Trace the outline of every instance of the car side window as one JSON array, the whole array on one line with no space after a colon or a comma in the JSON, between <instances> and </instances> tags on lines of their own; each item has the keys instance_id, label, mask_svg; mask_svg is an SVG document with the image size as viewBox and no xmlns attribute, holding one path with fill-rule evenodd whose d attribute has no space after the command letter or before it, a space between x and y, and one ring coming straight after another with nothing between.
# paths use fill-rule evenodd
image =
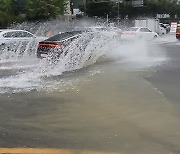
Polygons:
<instances>
[{"instance_id":1,"label":"car side window","mask_svg":"<svg viewBox=\"0 0 180 154\"><path fill-rule=\"evenodd\" d=\"M4 35L3 33L3 37L7 38L11 38L24 37L33 37L33 35L27 32L15 31L17 32L6 32Z\"/></svg>"},{"instance_id":2,"label":"car side window","mask_svg":"<svg viewBox=\"0 0 180 154\"><path fill-rule=\"evenodd\" d=\"M33 37L33 35L27 32L21 32L23 33L22 36L25 37Z\"/></svg>"},{"instance_id":3,"label":"car side window","mask_svg":"<svg viewBox=\"0 0 180 154\"><path fill-rule=\"evenodd\" d=\"M15 32L15 37L33 37L33 35L29 33L25 32Z\"/></svg>"},{"instance_id":4,"label":"car side window","mask_svg":"<svg viewBox=\"0 0 180 154\"><path fill-rule=\"evenodd\" d=\"M3 37L8 38L14 38L15 36L15 32L8 32L4 34L3 33Z\"/></svg>"},{"instance_id":5,"label":"car side window","mask_svg":"<svg viewBox=\"0 0 180 154\"><path fill-rule=\"evenodd\" d=\"M147 28L141 28L140 31L143 32L152 32Z\"/></svg>"}]
</instances>

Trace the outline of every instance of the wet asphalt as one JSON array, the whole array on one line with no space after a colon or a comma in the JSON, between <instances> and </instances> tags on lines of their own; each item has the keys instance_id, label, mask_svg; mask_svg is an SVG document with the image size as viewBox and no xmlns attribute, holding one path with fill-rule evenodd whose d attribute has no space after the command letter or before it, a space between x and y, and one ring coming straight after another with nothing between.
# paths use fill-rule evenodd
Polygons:
<instances>
[{"instance_id":1,"label":"wet asphalt","mask_svg":"<svg viewBox=\"0 0 180 154\"><path fill-rule=\"evenodd\" d=\"M180 64L180 43L166 43L168 44L163 44L159 46L161 47L168 58L168 61L162 65L154 69L157 71L151 75L153 76L146 78L149 82L150 82L160 91L164 94L166 98L175 103L179 106L180 104Z\"/></svg>"},{"instance_id":2,"label":"wet asphalt","mask_svg":"<svg viewBox=\"0 0 180 154\"><path fill-rule=\"evenodd\" d=\"M158 153L159 148L160 149L159 153L166 154L164 153L172 152L176 154L180 153L180 147L179 142L172 143L168 139L168 142L159 140L158 137L152 137L153 133L145 134L149 132L143 126L133 125L129 119L119 121L117 115L110 115L114 111L118 112L117 108L121 108L116 103L110 104L105 104L105 112L102 108L103 104L100 104L93 108L93 104L87 104L81 108L84 100L86 102L85 98L76 95L78 91L75 93L70 90L63 94L62 96L60 92L46 93L42 92L33 91L25 93L11 94L6 93L0 95L0 147L29 147L44 148L87 149L109 151L121 151L128 154L137 154L141 152L150 153ZM144 79L151 83L159 91L164 95L167 100L171 102L176 109L177 125L179 128L180 116L178 111L180 108L180 50L180 45L178 44L169 43L160 45L165 55L170 59L162 65L155 67L152 74L144 77ZM127 137L122 135L123 138L118 138L119 132L126 133L132 132L131 136L141 135L142 140L148 140L147 145L133 144L131 143L135 143L136 137L133 137L134 141ZM92 99L96 103L96 99L101 100L101 98L97 96L87 96L92 93L87 91L81 94L87 95L86 99ZM98 117L98 111L100 111L103 110L103 114L109 116L104 119L103 117ZM118 85L118 79L113 79L114 85ZM152 151L154 144L157 145L157 150ZM104 90L104 93L108 93L105 97L109 98L108 91ZM80 112L80 114L74 113L74 109ZM121 122L117 125L112 122ZM111 122L111 118L116 119ZM98 91L98 87L94 92ZM127 106L123 106L125 110ZM129 113L134 114L134 111ZM119 97L117 93L115 96ZM84 116L86 121L82 118ZM138 129L141 131L137 133ZM150 148L148 150L148 143ZM108 88L102 84L105 88ZM111 112L108 109L112 109ZM130 129L136 127L136 129Z\"/></svg>"}]
</instances>

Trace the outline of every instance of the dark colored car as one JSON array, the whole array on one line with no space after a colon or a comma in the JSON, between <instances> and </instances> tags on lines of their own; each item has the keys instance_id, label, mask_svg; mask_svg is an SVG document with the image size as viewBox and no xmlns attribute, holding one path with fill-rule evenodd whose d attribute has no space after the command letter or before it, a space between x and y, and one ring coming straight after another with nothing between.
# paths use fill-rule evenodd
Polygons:
<instances>
[{"instance_id":1,"label":"dark colored car","mask_svg":"<svg viewBox=\"0 0 180 154\"><path fill-rule=\"evenodd\" d=\"M37 52L37 57L40 58L44 58L48 56L49 54L51 57L52 58L57 58L63 53L63 49L67 46L74 40L78 38L82 33L82 31L73 31L69 32L66 32L58 34L47 39L43 41L39 42ZM65 52L64 54L66 54Z\"/></svg>"},{"instance_id":2,"label":"dark colored car","mask_svg":"<svg viewBox=\"0 0 180 154\"><path fill-rule=\"evenodd\" d=\"M180 40L180 25L178 25L176 31L176 38Z\"/></svg>"}]
</instances>

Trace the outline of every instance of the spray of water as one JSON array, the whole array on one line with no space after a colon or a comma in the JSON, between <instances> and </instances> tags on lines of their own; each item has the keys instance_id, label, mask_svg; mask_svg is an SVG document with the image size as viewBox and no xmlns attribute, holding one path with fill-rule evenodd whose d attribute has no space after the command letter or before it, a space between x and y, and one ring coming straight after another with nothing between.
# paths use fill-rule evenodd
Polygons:
<instances>
[{"instance_id":1,"label":"spray of water","mask_svg":"<svg viewBox=\"0 0 180 154\"><path fill-rule=\"evenodd\" d=\"M151 45L145 41L129 42L123 42L120 40L120 36L113 32L109 31L105 31L103 32L99 32L83 33L79 38L75 40L67 46L64 50L64 54L60 55L59 59L55 61L48 57L41 60L36 57L37 41L31 41L27 43L25 47L21 44L18 44L16 49L14 46L5 47L1 50L0 69L1 72L8 72L7 74L0 76L0 93L11 92L18 92L34 90L52 89L56 87L67 87L67 85L72 85L72 80L60 80L56 81L52 80L52 77L61 75L64 72L76 70L80 69L87 66L95 64L98 61L105 61L109 60L114 62L121 63L132 64L132 66L137 65L143 67L148 67L165 60L161 53L159 49L156 45ZM36 29L36 34L42 34L41 28L44 30L43 26L47 27L51 22L41 24L41 26ZM25 29L26 27L32 27L32 23L28 26L27 25L29 24L25 23L17 26L21 29ZM53 21L55 32L61 30L66 26L62 25L60 29Z\"/></svg>"}]
</instances>

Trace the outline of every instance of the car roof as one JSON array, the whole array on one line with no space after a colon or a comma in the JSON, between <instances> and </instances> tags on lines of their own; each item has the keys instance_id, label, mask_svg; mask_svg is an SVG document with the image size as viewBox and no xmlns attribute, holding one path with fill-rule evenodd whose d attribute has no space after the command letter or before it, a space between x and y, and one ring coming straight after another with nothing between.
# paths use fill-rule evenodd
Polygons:
<instances>
[{"instance_id":1,"label":"car roof","mask_svg":"<svg viewBox=\"0 0 180 154\"><path fill-rule=\"evenodd\" d=\"M142 28L149 28L147 27L130 27L127 29L132 28L139 28L137 29Z\"/></svg>"},{"instance_id":2,"label":"car roof","mask_svg":"<svg viewBox=\"0 0 180 154\"><path fill-rule=\"evenodd\" d=\"M131 27L127 28L127 30L132 28L135 29L145 28L150 29L147 27Z\"/></svg>"},{"instance_id":3,"label":"car roof","mask_svg":"<svg viewBox=\"0 0 180 154\"><path fill-rule=\"evenodd\" d=\"M68 32L64 32L59 34L57 34L43 41L59 41L64 40L68 38L70 38L74 36L78 35L82 33L82 31L72 31Z\"/></svg>"},{"instance_id":4,"label":"car roof","mask_svg":"<svg viewBox=\"0 0 180 154\"><path fill-rule=\"evenodd\" d=\"M32 33L25 30L21 30L9 29L0 29L0 32L10 32L21 31L30 33Z\"/></svg>"},{"instance_id":5,"label":"car roof","mask_svg":"<svg viewBox=\"0 0 180 154\"><path fill-rule=\"evenodd\" d=\"M25 30L21 30L11 29L0 29L0 31L23 31Z\"/></svg>"}]
</instances>

